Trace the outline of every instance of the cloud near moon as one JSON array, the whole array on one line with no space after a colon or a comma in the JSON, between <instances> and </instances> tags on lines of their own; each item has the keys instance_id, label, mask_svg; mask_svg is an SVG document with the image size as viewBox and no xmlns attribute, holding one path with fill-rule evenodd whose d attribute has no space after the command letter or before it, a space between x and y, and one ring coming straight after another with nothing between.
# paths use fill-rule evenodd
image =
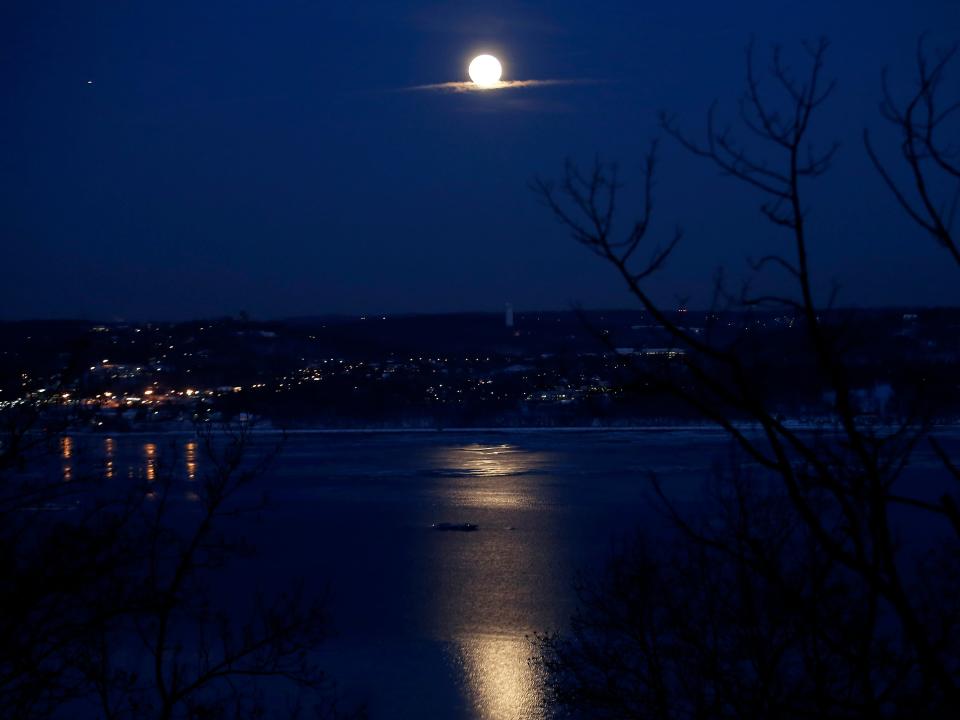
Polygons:
<instances>
[{"instance_id":1,"label":"cloud near moon","mask_svg":"<svg viewBox=\"0 0 960 720\"><path fill-rule=\"evenodd\" d=\"M529 80L515 80L499 81L495 84L485 85L479 85L471 81L450 82L413 86L404 89L412 91L434 91L458 93L471 92L485 92L521 88L565 85L592 84L598 81L592 80L533 79Z\"/></svg>"}]
</instances>

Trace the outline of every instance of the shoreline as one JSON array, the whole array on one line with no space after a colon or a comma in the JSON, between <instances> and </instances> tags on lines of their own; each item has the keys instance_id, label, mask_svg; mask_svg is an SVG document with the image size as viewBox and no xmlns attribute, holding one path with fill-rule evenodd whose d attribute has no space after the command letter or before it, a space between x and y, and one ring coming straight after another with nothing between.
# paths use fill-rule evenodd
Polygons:
<instances>
[{"instance_id":1,"label":"shoreline","mask_svg":"<svg viewBox=\"0 0 960 720\"><path fill-rule=\"evenodd\" d=\"M328 428L324 427L287 429L272 427L250 427L251 434L268 436L273 435L370 435L374 434L393 435L409 434L416 435L494 434L564 434L643 433L664 432L668 433L689 432L727 434L726 430L713 423L655 424L620 426L576 426L554 427L504 426L434 428L381 427L361 428ZM107 437L112 436L193 436L197 431L193 428L156 428L113 432L84 429L66 433L75 436ZM790 430L805 431L829 431L834 428L826 422L787 421L783 424ZM960 421L930 425L931 431L960 433ZM735 423L736 429L757 434L762 432L762 426L757 423ZM897 425L888 424L874 426L880 429L895 429Z\"/></svg>"}]
</instances>

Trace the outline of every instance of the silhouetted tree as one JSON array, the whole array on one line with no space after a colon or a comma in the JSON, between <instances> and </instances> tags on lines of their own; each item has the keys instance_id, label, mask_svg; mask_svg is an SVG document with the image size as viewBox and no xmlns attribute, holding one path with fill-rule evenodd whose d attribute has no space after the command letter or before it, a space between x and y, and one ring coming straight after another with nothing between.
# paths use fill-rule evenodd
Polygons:
<instances>
[{"instance_id":1,"label":"silhouetted tree","mask_svg":"<svg viewBox=\"0 0 960 720\"><path fill-rule=\"evenodd\" d=\"M960 101L949 99L944 105L940 93L947 72L958 51L958 45L936 52L932 62L921 38L917 47L916 70L916 89L906 102L897 102L889 86L887 72L883 74L883 99L880 112L898 131L901 143L900 150L914 189L913 197L896 181L875 150L868 131L864 130L864 143L872 163L900 205L912 220L931 235L949 252L956 263L960 266L960 253L953 227L960 198L960 151L942 137L956 131L956 116L960 111ZM935 190L941 184L953 185L947 198L937 198Z\"/></svg>"},{"instance_id":2,"label":"silhouetted tree","mask_svg":"<svg viewBox=\"0 0 960 720\"><path fill-rule=\"evenodd\" d=\"M300 590L257 595L255 579L247 590L255 599L249 612L216 599L217 574L248 550L226 528L226 523L261 510L262 501L250 495L256 480L263 475L279 447L252 451L251 425L243 422L221 428L199 427L198 442L206 458L188 510L174 505L184 490L171 471L124 488L96 473L72 476L69 482L31 467L46 445L57 442L68 425L43 426L56 407L19 402L3 412L6 433L0 452L0 606L0 717L213 718L336 716L334 690L315 664L314 652L326 636L328 625L321 598L306 598Z\"/></svg>"},{"instance_id":3,"label":"silhouetted tree","mask_svg":"<svg viewBox=\"0 0 960 720\"><path fill-rule=\"evenodd\" d=\"M603 580L581 587L581 607L568 633L538 637L539 661L547 672L556 714L590 718L934 717L960 706L960 518L955 491L932 497L904 484L902 475L918 443L930 442L954 476L957 471L920 412L885 427L859 411L842 325L828 320L813 291L805 186L829 171L838 145L817 152L811 139L812 120L836 87L822 78L828 42L804 45L809 68L799 76L786 65L780 48L773 48L769 78L783 102L774 102L756 69L753 46L747 48L747 87L738 107L745 131L771 154L761 155L716 121L717 106L710 107L704 139L694 140L671 115L661 115L662 129L684 148L763 196L762 214L791 240L791 253L772 253L751 264L755 274L776 267L789 281L788 291L754 295L749 281L735 294L718 279L711 317L717 320L729 308L772 307L792 316L831 400L830 422L822 430L798 430L779 415L756 378L757 361L748 336L723 336L710 324L700 333L654 302L645 282L667 262L681 231L636 264L651 229L656 144L645 157L644 200L638 219L617 235L617 169L598 162L589 174L568 163L560 184L536 181L535 190L576 240L614 266L637 300L682 351L681 362L668 365L636 364L638 376L689 404L728 433L738 453L732 467L720 469L699 513L680 507L655 477L651 486L672 530L664 537L641 539L616 556ZM952 156L938 144L936 129L956 104L938 111L933 98L952 51L930 66L920 54L920 89L906 110L899 110L887 92L883 111L904 133L904 156L913 173L924 210L913 207L881 165L881 174L913 218L955 257L948 219L929 199L934 190L925 173L928 161L950 174Z\"/></svg>"}]
</instances>

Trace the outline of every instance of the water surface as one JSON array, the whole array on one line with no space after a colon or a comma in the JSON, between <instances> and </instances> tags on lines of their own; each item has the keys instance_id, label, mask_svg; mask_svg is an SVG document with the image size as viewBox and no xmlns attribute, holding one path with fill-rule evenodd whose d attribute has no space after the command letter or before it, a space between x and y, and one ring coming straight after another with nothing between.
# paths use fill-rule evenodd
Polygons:
<instances>
[{"instance_id":1,"label":"water surface","mask_svg":"<svg viewBox=\"0 0 960 720\"><path fill-rule=\"evenodd\" d=\"M680 502L699 502L699 490L715 465L730 461L730 442L721 431L644 431L608 432L303 433L291 435L261 485L269 494L269 508L241 529L259 549L256 557L242 560L227 590L235 599L303 577L310 591L328 593L337 634L323 650L325 666L349 698L367 702L373 717L536 720L541 717L541 682L529 663L529 634L562 627L574 607L576 572L590 573L601 567L612 543L659 521L650 508L648 474L654 471ZM121 436L65 439L58 459L65 479L72 477L84 451L101 463L108 476L152 480L172 468L183 478L182 503L195 499L190 487L204 472L205 457L194 439L187 436ZM931 454L921 448L909 471L914 478L924 478L939 469ZM436 522L471 522L480 526L478 532L435 532L430 526Z\"/></svg>"}]
</instances>

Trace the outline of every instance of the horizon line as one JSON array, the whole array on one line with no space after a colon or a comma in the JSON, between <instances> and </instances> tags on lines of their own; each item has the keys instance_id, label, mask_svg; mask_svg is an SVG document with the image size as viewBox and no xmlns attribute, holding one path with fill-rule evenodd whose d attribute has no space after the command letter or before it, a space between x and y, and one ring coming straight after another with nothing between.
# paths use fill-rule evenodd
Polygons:
<instances>
[{"instance_id":1,"label":"horizon line","mask_svg":"<svg viewBox=\"0 0 960 720\"><path fill-rule=\"evenodd\" d=\"M186 323L236 321L256 323L277 323L313 320L333 319L356 320L425 317L464 316L503 316L506 308L499 310L469 310L374 312L331 312L301 315L261 316L251 314L245 319L238 314L205 315L179 319L159 318L118 318L110 319L62 316L40 317L29 317L16 319L0 318L0 325L35 323L87 323L105 325L116 325L145 323L182 324ZM872 312L935 311L960 311L960 305L899 305L894 304L869 306L840 306L821 309L819 313L862 311ZM626 313L649 314L646 309L617 307L593 308L576 307L559 309L555 308L522 309L512 306L513 316L537 314L578 314ZM666 312L681 312L693 314L718 313L748 314L752 313L777 314L788 312L789 308L745 309L674 308L662 310Z\"/></svg>"}]
</instances>

